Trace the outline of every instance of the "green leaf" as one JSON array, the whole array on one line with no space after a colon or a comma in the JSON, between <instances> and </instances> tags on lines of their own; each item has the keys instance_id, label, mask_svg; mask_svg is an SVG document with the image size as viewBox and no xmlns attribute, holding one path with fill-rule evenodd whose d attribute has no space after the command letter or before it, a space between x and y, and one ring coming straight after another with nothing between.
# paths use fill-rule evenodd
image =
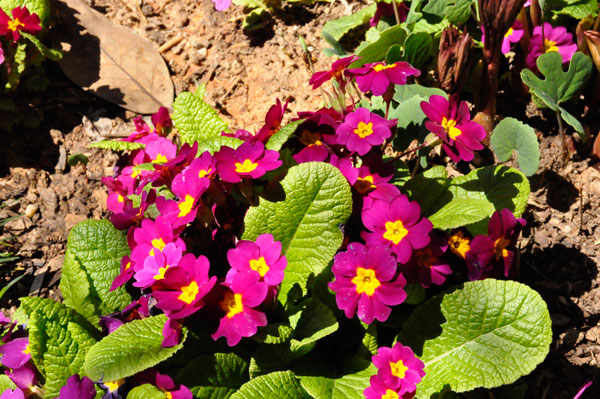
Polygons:
<instances>
[{"instance_id":1,"label":"green leaf","mask_svg":"<svg viewBox=\"0 0 600 399\"><path fill-rule=\"evenodd\" d=\"M231 397L231 399L254 399L258 398L265 399L312 399L301 386L299 381L292 371L279 372L281 371L260 376L247 382L235 393Z\"/></svg>"},{"instance_id":2,"label":"green leaf","mask_svg":"<svg viewBox=\"0 0 600 399\"><path fill-rule=\"evenodd\" d=\"M295 330L294 337L291 341L291 351L299 351L322 338L331 334L338 330L339 324L333 312L322 302L316 297L312 297L309 302L306 308L302 310L301 315L296 325L294 326Z\"/></svg>"},{"instance_id":3,"label":"green leaf","mask_svg":"<svg viewBox=\"0 0 600 399\"><path fill-rule=\"evenodd\" d=\"M65 385L68 378L74 374L82 374L84 361L86 354L96 342L96 337L100 334L84 318L73 310L60 303L47 299L34 297L30 298L21 298L21 306L29 317L29 341L32 360L45 379L44 389L47 397L57 397L61 387Z\"/></svg>"},{"instance_id":4,"label":"green leaf","mask_svg":"<svg viewBox=\"0 0 600 399\"><path fill-rule=\"evenodd\" d=\"M26 6L29 11L37 14L40 18L42 27L46 27L46 25L50 16L50 4L49 0L0 0L0 6L9 16L13 15L11 13L12 9L17 7Z\"/></svg>"},{"instance_id":5,"label":"green leaf","mask_svg":"<svg viewBox=\"0 0 600 399\"><path fill-rule=\"evenodd\" d=\"M441 18L445 17L444 16L444 10L446 9L447 5L447 0L429 0L426 6L422 9L423 13L427 13L435 15Z\"/></svg>"},{"instance_id":6,"label":"green leaf","mask_svg":"<svg viewBox=\"0 0 600 399\"><path fill-rule=\"evenodd\" d=\"M14 383L7 375L3 374L1 375L0 376L0 393L4 392L5 390L10 389L14 390L17 386Z\"/></svg>"},{"instance_id":7,"label":"green leaf","mask_svg":"<svg viewBox=\"0 0 600 399\"><path fill-rule=\"evenodd\" d=\"M432 87L423 86L418 84L407 84L405 85L396 85L395 90L394 96L394 100L400 103L412 98L417 97L421 98L425 101L428 101L430 96L435 95L440 95L448 99L448 95L442 90L438 88Z\"/></svg>"},{"instance_id":8,"label":"green leaf","mask_svg":"<svg viewBox=\"0 0 600 399\"><path fill-rule=\"evenodd\" d=\"M219 151L222 146L226 146L235 149L239 147L244 142L241 140L233 137L223 136L218 136L203 140L198 141L198 154L202 154L203 152L208 151L212 154Z\"/></svg>"},{"instance_id":9,"label":"green leaf","mask_svg":"<svg viewBox=\"0 0 600 399\"><path fill-rule=\"evenodd\" d=\"M495 127L491 137L490 142L495 153L501 162L508 161L512 156L513 151L517 151L519 167L526 176L531 176L536 172L539 162L540 154L538 141L534 129L512 117L508 117L504 119Z\"/></svg>"},{"instance_id":10,"label":"green leaf","mask_svg":"<svg viewBox=\"0 0 600 399\"><path fill-rule=\"evenodd\" d=\"M227 125L218 115L216 111L199 97L190 92L183 92L177 96L174 102L172 118L175 126L179 132L183 143L193 144L193 142L209 139L220 136L222 131L227 131Z\"/></svg>"},{"instance_id":11,"label":"green leaf","mask_svg":"<svg viewBox=\"0 0 600 399\"><path fill-rule=\"evenodd\" d=\"M62 54L59 50L50 49L43 44L37 37L29 33L21 31L20 34L32 44L33 44L42 56L49 59L53 61L57 61L62 58Z\"/></svg>"},{"instance_id":12,"label":"green leaf","mask_svg":"<svg viewBox=\"0 0 600 399\"><path fill-rule=\"evenodd\" d=\"M347 33L352 29L368 23L370 19L374 16L376 9L376 4L372 4L353 14L336 19L327 21L323 27L322 31L323 37L326 32L334 39L338 41Z\"/></svg>"},{"instance_id":13,"label":"green leaf","mask_svg":"<svg viewBox=\"0 0 600 399\"><path fill-rule=\"evenodd\" d=\"M358 52L358 56L363 57L351 64L350 68L356 68L362 66L367 63L382 61L384 60L388 50L390 47L396 44L403 45L406 39L407 34L401 25L396 25L381 33L381 34L378 40L368 45Z\"/></svg>"},{"instance_id":14,"label":"green leaf","mask_svg":"<svg viewBox=\"0 0 600 399\"><path fill-rule=\"evenodd\" d=\"M348 182L338 169L328 164L319 162L309 162L292 167L281 183L286 196L284 201L274 202L262 200L259 206L251 208L246 212L243 239L254 240L261 234L271 233L276 241L281 241L283 254L287 257L288 263L280 290L279 299L284 305L287 301L287 294L295 284L305 293L307 289L307 283L310 276L320 274L330 263L343 241L343 233L340 229L350 215L352 208L352 198Z\"/></svg>"},{"instance_id":15,"label":"green leaf","mask_svg":"<svg viewBox=\"0 0 600 399\"><path fill-rule=\"evenodd\" d=\"M82 154L73 154L68 157L67 162L72 168L78 164L86 165L89 163L89 159L86 155Z\"/></svg>"},{"instance_id":16,"label":"green leaf","mask_svg":"<svg viewBox=\"0 0 600 399\"><path fill-rule=\"evenodd\" d=\"M167 319L165 315L159 315L140 320L135 320L125 324L104 338L90 349L85 359L84 369L87 376L94 380L114 381L130 376L154 366L169 358L182 347L188 332L184 327L182 341L177 345L166 349L161 346L163 338L162 330Z\"/></svg>"},{"instance_id":17,"label":"green leaf","mask_svg":"<svg viewBox=\"0 0 600 399\"><path fill-rule=\"evenodd\" d=\"M566 0L560 1L558 5L551 7L553 8L552 12L556 15L568 15L576 19L580 20L588 16L595 17L598 15L598 0Z\"/></svg>"},{"instance_id":18,"label":"green leaf","mask_svg":"<svg viewBox=\"0 0 600 399\"><path fill-rule=\"evenodd\" d=\"M290 123L283 127L270 138L267 143L265 147L269 150L279 151L281 148L287 141L295 132L300 124L302 124L306 119L300 119Z\"/></svg>"},{"instance_id":19,"label":"green leaf","mask_svg":"<svg viewBox=\"0 0 600 399\"><path fill-rule=\"evenodd\" d=\"M138 149L145 148L145 144L141 143L127 142L123 141L111 140L101 140L101 141L89 144L88 147L92 148L109 149L115 151L132 151Z\"/></svg>"},{"instance_id":20,"label":"green leaf","mask_svg":"<svg viewBox=\"0 0 600 399\"><path fill-rule=\"evenodd\" d=\"M415 310L403 326L398 341L411 347L425 364L426 375L417 387L417 396L421 399L427 399L448 385L453 392L465 392L479 387L490 388L511 383L532 371L547 355L552 337L551 323L547 306L538 293L525 285L513 281L485 280L465 283L463 288L431 299Z\"/></svg>"},{"instance_id":21,"label":"green leaf","mask_svg":"<svg viewBox=\"0 0 600 399\"><path fill-rule=\"evenodd\" d=\"M449 21L454 24L465 24L470 16L471 6L474 0L449 0L448 5L444 11L444 14Z\"/></svg>"},{"instance_id":22,"label":"green leaf","mask_svg":"<svg viewBox=\"0 0 600 399\"><path fill-rule=\"evenodd\" d=\"M424 67L425 63L430 57L433 44L433 40L430 33L423 32L417 32L409 35L404 44L404 55L403 60L409 63L415 68L420 69Z\"/></svg>"},{"instance_id":23,"label":"green leaf","mask_svg":"<svg viewBox=\"0 0 600 399\"><path fill-rule=\"evenodd\" d=\"M325 55L329 57L335 56L339 57L343 57L347 55L346 52L338 41L333 38L328 32L322 31L322 35L324 39L332 48L325 48L322 50Z\"/></svg>"},{"instance_id":24,"label":"green leaf","mask_svg":"<svg viewBox=\"0 0 600 399\"><path fill-rule=\"evenodd\" d=\"M130 250L124 233L116 229L108 220L88 220L77 225L70 231L67 243L67 247L60 285L65 305L69 306L87 318L92 324L96 324L99 316L119 311L132 302L131 297L123 286L111 292L109 290L113 280L119 274L121 258L129 254Z\"/></svg>"},{"instance_id":25,"label":"green leaf","mask_svg":"<svg viewBox=\"0 0 600 399\"><path fill-rule=\"evenodd\" d=\"M242 386L249 379L248 368L248 362L239 356L233 353L214 353L199 356L194 358L180 371L177 377L177 381L187 386L191 390L195 397L205 399L224 399L228 398Z\"/></svg>"},{"instance_id":26,"label":"green leaf","mask_svg":"<svg viewBox=\"0 0 600 399\"><path fill-rule=\"evenodd\" d=\"M127 395L127 399L165 399L165 392L160 390L155 386L151 384L145 384L138 386L134 387Z\"/></svg>"}]
</instances>

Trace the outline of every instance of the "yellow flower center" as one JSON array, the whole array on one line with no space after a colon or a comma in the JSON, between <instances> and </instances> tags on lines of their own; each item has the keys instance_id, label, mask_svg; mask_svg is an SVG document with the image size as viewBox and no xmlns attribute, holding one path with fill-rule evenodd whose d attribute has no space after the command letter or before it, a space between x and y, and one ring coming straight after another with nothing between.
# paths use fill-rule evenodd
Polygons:
<instances>
[{"instance_id":1,"label":"yellow flower center","mask_svg":"<svg viewBox=\"0 0 600 399\"><path fill-rule=\"evenodd\" d=\"M123 203L124 201L124 197L121 195L119 193L117 198L118 202Z\"/></svg>"},{"instance_id":2,"label":"yellow flower center","mask_svg":"<svg viewBox=\"0 0 600 399\"><path fill-rule=\"evenodd\" d=\"M220 304L222 309L226 311L226 317L231 318L237 314L242 313L244 309L242 301L242 294L237 293L235 294L228 292L223 300Z\"/></svg>"},{"instance_id":3,"label":"yellow flower center","mask_svg":"<svg viewBox=\"0 0 600 399\"><path fill-rule=\"evenodd\" d=\"M391 69L396 67L396 64L386 65L380 64L378 64L373 67L373 71L380 72L387 69Z\"/></svg>"},{"instance_id":4,"label":"yellow flower center","mask_svg":"<svg viewBox=\"0 0 600 399\"><path fill-rule=\"evenodd\" d=\"M25 348L22 352L23 354L27 355L31 353L30 350L30 346L28 343Z\"/></svg>"},{"instance_id":5,"label":"yellow flower center","mask_svg":"<svg viewBox=\"0 0 600 399\"><path fill-rule=\"evenodd\" d=\"M495 248L495 256L496 260L499 260L500 258L504 258L508 256L508 250L505 248L510 244L510 240L502 236L496 240L494 244Z\"/></svg>"},{"instance_id":6,"label":"yellow flower center","mask_svg":"<svg viewBox=\"0 0 600 399\"><path fill-rule=\"evenodd\" d=\"M351 281L356 287L356 293L361 294L365 293L369 296L372 296L377 288L381 285L380 281L376 277L374 269L366 269L359 266L356 271L356 275Z\"/></svg>"},{"instance_id":7,"label":"yellow flower center","mask_svg":"<svg viewBox=\"0 0 600 399\"><path fill-rule=\"evenodd\" d=\"M385 394L380 398L383 399L399 399L399 397L398 393L397 393L391 389L387 389Z\"/></svg>"},{"instance_id":8,"label":"yellow flower center","mask_svg":"<svg viewBox=\"0 0 600 399\"><path fill-rule=\"evenodd\" d=\"M458 256L465 258L467 253L470 249L470 240L464 236L461 231L458 231L448 239L448 243L451 250L454 253Z\"/></svg>"},{"instance_id":9,"label":"yellow flower center","mask_svg":"<svg viewBox=\"0 0 600 399\"><path fill-rule=\"evenodd\" d=\"M373 176L369 175L364 177L363 178L359 177L354 185L355 189L361 194L365 194L372 189L376 188L376 187L373 182Z\"/></svg>"},{"instance_id":10,"label":"yellow flower center","mask_svg":"<svg viewBox=\"0 0 600 399\"><path fill-rule=\"evenodd\" d=\"M172 399L173 397L171 393L169 392L165 392L165 395L166 399Z\"/></svg>"},{"instance_id":11,"label":"yellow flower center","mask_svg":"<svg viewBox=\"0 0 600 399\"><path fill-rule=\"evenodd\" d=\"M386 230L384 234L383 233L383 238L393 242L396 246L408 233L408 229L404 228L403 224L401 220L398 220L394 222L386 222L385 226Z\"/></svg>"},{"instance_id":12,"label":"yellow flower center","mask_svg":"<svg viewBox=\"0 0 600 399\"><path fill-rule=\"evenodd\" d=\"M211 174L212 173L212 169L210 168L207 170L203 169L199 171L199 178L203 178Z\"/></svg>"},{"instance_id":13,"label":"yellow flower center","mask_svg":"<svg viewBox=\"0 0 600 399\"><path fill-rule=\"evenodd\" d=\"M544 43L545 51L546 53L551 52L558 52L559 50L557 46L556 42L546 39L544 39Z\"/></svg>"},{"instance_id":14,"label":"yellow flower center","mask_svg":"<svg viewBox=\"0 0 600 399\"><path fill-rule=\"evenodd\" d=\"M260 257L259 259L250 259L249 264L251 269L257 271L261 275L259 276L264 277L267 272L269 271L269 267L266 263L264 257Z\"/></svg>"},{"instance_id":15,"label":"yellow flower center","mask_svg":"<svg viewBox=\"0 0 600 399\"><path fill-rule=\"evenodd\" d=\"M160 267L158 272L154 277L155 280L160 280L165 278L165 274L168 269L169 269L170 265L169 266L168 264L163 267Z\"/></svg>"},{"instance_id":16,"label":"yellow flower center","mask_svg":"<svg viewBox=\"0 0 600 399\"><path fill-rule=\"evenodd\" d=\"M243 163L236 162L235 164L236 170L235 168L236 173L249 173L253 171L258 167L258 163L253 162L249 159L245 159Z\"/></svg>"},{"instance_id":17,"label":"yellow flower center","mask_svg":"<svg viewBox=\"0 0 600 399\"><path fill-rule=\"evenodd\" d=\"M130 269L131 265L131 262L127 262L126 266L125 264L125 269L123 270L127 270Z\"/></svg>"},{"instance_id":18,"label":"yellow flower center","mask_svg":"<svg viewBox=\"0 0 600 399\"><path fill-rule=\"evenodd\" d=\"M179 203L178 208L179 206L180 213L179 211L178 217L183 217L189 214L194 204L194 198L190 195L188 193L185 197L183 202Z\"/></svg>"},{"instance_id":19,"label":"yellow flower center","mask_svg":"<svg viewBox=\"0 0 600 399\"><path fill-rule=\"evenodd\" d=\"M457 121L452 119L448 119L445 117L443 117L442 122L442 126L446 131L447 132L450 139L454 140L459 136L463 133L460 129L456 128Z\"/></svg>"},{"instance_id":20,"label":"yellow flower center","mask_svg":"<svg viewBox=\"0 0 600 399\"><path fill-rule=\"evenodd\" d=\"M398 378L403 379L405 376L405 374L408 369L404 364L402 360L400 360L396 362L390 362L391 374Z\"/></svg>"},{"instance_id":21,"label":"yellow flower center","mask_svg":"<svg viewBox=\"0 0 600 399\"><path fill-rule=\"evenodd\" d=\"M153 247L161 251L163 250L166 245L162 238L152 239L151 243Z\"/></svg>"},{"instance_id":22,"label":"yellow flower center","mask_svg":"<svg viewBox=\"0 0 600 399\"><path fill-rule=\"evenodd\" d=\"M121 380L118 380L110 382L105 382L104 385L106 385L109 390L109 392L113 392L117 390L125 381L124 379L119 379Z\"/></svg>"},{"instance_id":23,"label":"yellow flower center","mask_svg":"<svg viewBox=\"0 0 600 399\"><path fill-rule=\"evenodd\" d=\"M168 159L164 155L159 153L153 161L152 159L152 163L164 163L168 161Z\"/></svg>"},{"instance_id":24,"label":"yellow flower center","mask_svg":"<svg viewBox=\"0 0 600 399\"><path fill-rule=\"evenodd\" d=\"M141 174L141 171L139 170L134 170L136 169L132 170L131 177L135 179L135 178Z\"/></svg>"},{"instance_id":25,"label":"yellow flower center","mask_svg":"<svg viewBox=\"0 0 600 399\"><path fill-rule=\"evenodd\" d=\"M373 134L373 124L374 123L370 122L367 124L361 121L358 125L354 132L356 134L361 138L364 138Z\"/></svg>"},{"instance_id":26,"label":"yellow flower center","mask_svg":"<svg viewBox=\"0 0 600 399\"><path fill-rule=\"evenodd\" d=\"M25 24L21 22L18 18L13 19L15 20L9 20L7 26L9 30L13 31L20 30L24 28L25 28Z\"/></svg>"},{"instance_id":27,"label":"yellow flower center","mask_svg":"<svg viewBox=\"0 0 600 399\"><path fill-rule=\"evenodd\" d=\"M195 300L199 292L199 288L197 283L195 282L197 281L193 281L187 286L185 286L181 288L181 293L178 297L178 299L184 302L189 305L190 304Z\"/></svg>"},{"instance_id":28,"label":"yellow flower center","mask_svg":"<svg viewBox=\"0 0 600 399\"><path fill-rule=\"evenodd\" d=\"M512 28L509 28L505 35L505 39L506 38L512 35L514 31L515 30L511 27Z\"/></svg>"},{"instance_id":29,"label":"yellow flower center","mask_svg":"<svg viewBox=\"0 0 600 399\"><path fill-rule=\"evenodd\" d=\"M303 144L307 146L316 145L322 145L321 140L320 142L321 136L319 133L313 133L307 130L303 130L300 138L300 142Z\"/></svg>"}]
</instances>

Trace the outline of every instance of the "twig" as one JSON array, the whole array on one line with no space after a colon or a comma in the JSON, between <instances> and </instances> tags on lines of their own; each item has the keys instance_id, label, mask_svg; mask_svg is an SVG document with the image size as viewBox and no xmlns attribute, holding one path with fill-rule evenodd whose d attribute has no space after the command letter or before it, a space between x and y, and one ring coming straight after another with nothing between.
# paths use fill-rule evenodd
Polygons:
<instances>
[{"instance_id":1,"label":"twig","mask_svg":"<svg viewBox=\"0 0 600 399\"><path fill-rule=\"evenodd\" d=\"M170 49L178 44L184 39L184 35L176 35L176 36L172 38L167 41L162 45L158 48L159 53L162 53Z\"/></svg>"},{"instance_id":2,"label":"twig","mask_svg":"<svg viewBox=\"0 0 600 399\"><path fill-rule=\"evenodd\" d=\"M396 2L396 0L392 0L392 3L395 17L397 25L400 25L401 23L398 8Z\"/></svg>"},{"instance_id":3,"label":"twig","mask_svg":"<svg viewBox=\"0 0 600 399\"><path fill-rule=\"evenodd\" d=\"M237 76L234 80L234 81L228 90L219 98L218 102L221 103L223 102L234 89L242 79L241 76Z\"/></svg>"}]
</instances>

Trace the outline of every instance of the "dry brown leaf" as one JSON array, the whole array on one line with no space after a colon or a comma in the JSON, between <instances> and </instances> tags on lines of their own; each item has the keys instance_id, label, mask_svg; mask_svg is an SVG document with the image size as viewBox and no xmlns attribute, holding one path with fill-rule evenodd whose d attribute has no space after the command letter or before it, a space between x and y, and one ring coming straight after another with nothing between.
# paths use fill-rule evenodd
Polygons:
<instances>
[{"instance_id":1,"label":"dry brown leaf","mask_svg":"<svg viewBox=\"0 0 600 399\"><path fill-rule=\"evenodd\" d=\"M173 100L173 86L167 66L152 42L138 35L128 28L114 24L100 13L78 0L62 0L56 2L60 22L57 26L56 39L58 46L64 50L64 57L59 63L62 70L74 83L108 101L114 103L134 112L145 114L156 112L160 106L171 107Z\"/></svg>"}]
</instances>

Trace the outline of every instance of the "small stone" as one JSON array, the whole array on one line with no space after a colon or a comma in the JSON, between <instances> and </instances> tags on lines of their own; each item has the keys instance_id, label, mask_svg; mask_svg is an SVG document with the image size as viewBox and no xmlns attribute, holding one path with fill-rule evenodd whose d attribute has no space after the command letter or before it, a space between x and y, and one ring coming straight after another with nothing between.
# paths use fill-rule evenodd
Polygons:
<instances>
[{"instance_id":1,"label":"small stone","mask_svg":"<svg viewBox=\"0 0 600 399\"><path fill-rule=\"evenodd\" d=\"M28 218L32 218L36 213L38 209L38 207L37 206L33 204L28 204L25 210L25 216Z\"/></svg>"}]
</instances>

